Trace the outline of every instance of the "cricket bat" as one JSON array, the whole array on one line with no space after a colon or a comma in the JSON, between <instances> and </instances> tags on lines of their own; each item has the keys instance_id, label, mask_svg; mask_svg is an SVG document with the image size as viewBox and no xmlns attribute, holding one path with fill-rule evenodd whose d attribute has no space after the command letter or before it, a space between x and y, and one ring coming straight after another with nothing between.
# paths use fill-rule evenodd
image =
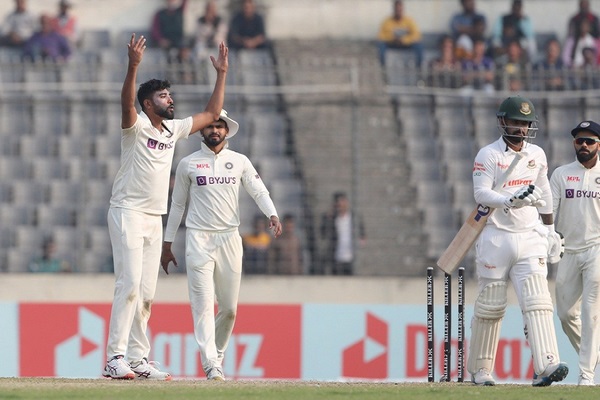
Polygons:
<instances>
[{"instance_id":1,"label":"cricket bat","mask_svg":"<svg viewBox=\"0 0 600 400\"><path fill-rule=\"evenodd\" d=\"M452 274L457 268L483 229L487 220L495 209L484 205L478 204L461 227L449 245L437 261L437 266L448 274ZM518 152L499 182L498 181L494 189L502 187L518 163L524 155Z\"/></svg>"}]
</instances>

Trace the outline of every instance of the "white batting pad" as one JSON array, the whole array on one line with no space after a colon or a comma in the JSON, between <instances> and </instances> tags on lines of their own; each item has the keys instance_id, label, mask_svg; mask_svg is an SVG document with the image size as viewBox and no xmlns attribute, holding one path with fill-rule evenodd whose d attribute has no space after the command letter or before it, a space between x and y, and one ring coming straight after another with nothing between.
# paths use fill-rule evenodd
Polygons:
<instances>
[{"instance_id":1,"label":"white batting pad","mask_svg":"<svg viewBox=\"0 0 600 400\"><path fill-rule=\"evenodd\" d=\"M522 293L522 299L524 307L525 334L530 346L533 358L534 371L538 375L545 371L548 365L560 362L553 320L553 305L551 296L548 289L547 281L544 276L538 275L531 275L526 280L523 286Z\"/></svg>"},{"instance_id":2,"label":"white batting pad","mask_svg":"<svg viewBox=\"0 0 600 400\"><path fill-rule=\"evenodd\" d=\"M474 310L474 315L471 324L471 335L467 369L469 373L474 374L481 368L487 368L490 372L493 371L502 319L504 316L507 304L507 288L505 282L495 282L486 285L479 295L475 303Z\"/></svg>"}]
</instances>

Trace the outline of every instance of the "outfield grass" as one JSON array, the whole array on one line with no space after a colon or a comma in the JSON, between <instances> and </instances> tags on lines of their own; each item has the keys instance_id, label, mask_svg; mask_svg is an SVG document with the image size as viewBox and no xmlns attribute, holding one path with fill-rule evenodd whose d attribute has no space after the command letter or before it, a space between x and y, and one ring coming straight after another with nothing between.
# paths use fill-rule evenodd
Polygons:
<instances>
[{"instance_id":1,"label":"outfield grass","mask_svg":"<svg viewBox=\"0 0 600 400\"><path fill-rule=\"evenodd\" d=\"M143 400L174 399L249 400L253 399L270 400L309 399L367 399L380 400L395 399L428 400L432 399L461 400L475 399L482 400L586 400L600 397L600 387L581 387L561 384L543 388L536 388L526 385L500 385L493 387L477 387L470 384L446 383L365 383L266 381L237 381L215 382L203 380L178 380L167 382L113 381L104 379L13 378L0 378L0 399L139 399Z\"/></svg>"}]
</instances>

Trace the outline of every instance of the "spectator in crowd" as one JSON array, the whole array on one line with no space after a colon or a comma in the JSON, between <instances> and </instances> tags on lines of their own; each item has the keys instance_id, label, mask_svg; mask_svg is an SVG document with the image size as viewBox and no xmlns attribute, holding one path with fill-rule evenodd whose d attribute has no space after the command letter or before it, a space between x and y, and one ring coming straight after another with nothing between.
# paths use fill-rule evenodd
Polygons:
<instances>
[{"instance_id":1,"label":"spectator in crowd","mask_svg":"<svg viewBox=\"0 0 600 400\"><path fill-rule=\"evenodd\" d=\"M597 63L597 47L587 47L582 49L583 57L583 63L580 67L573 68L573 72L574 86L576 89L583 90L598 89L600 86L600 79L598 78Z\"/></svg>"},{"instance_id":2,"label":"spectator in crowd","mask_svg":"<svg viewBox=\"0 0 600 400\"><path fill-rule=\"evenodd\" d=\"M77 48L79 41L79 33L80 35L77 18L70 12L72 5L71 0L60 0L58 4L59 8L58 14L52 18L52 24L54 31L67 38L72 49Z\"/></svg>"},{"instance_id":3,"label":"spectator in crowd","mask_svg":"<svg viewBox=\"0 0 600 400\"><path fill-rule=\"evenodd\" d=\"M420 67L423 57L423 47L421 41L421 33L416 23L412 17L408 16L404 13L404 4L402 0L395 0L393 15L388 17L382 23L378 35L378 45L381 64L385 64L385 52L387 48L400 49L407 49L414 52L416 65Z\"/></svg>"},{"instance_id":4,"label":"spectator in crowd","mask_svg":"<svg viewBox=\"0 0 600 400\"><path fill-rule=\"evenodd\" d=\"M283 231L280 237L271 243L269 250L269 274L294 275L298 275L303 273L302 256L302 246L300 238L296 235L296 219L294 215L290 214L285 214L282 219L282 225Z\"/></svg>"},{"instance_id":5,"label":"spectator in crowd","mask_svg":"<svg viewBox=\"0 0 600 400\"><path fill-rule=\"evenodd\" d=\"M271 244L271 236L268 231L267 221L262 214L255 214L253 221L253 228L251 232L243 235L242 237L243 249L243 258L244 272L250 274L266 274L268 267L268 262L269 248Z\"/></svg>"},{"instance_id":6,"label":"spectator in crowd","mask_svg":"<svg viewBox=\"0 0 600 400\"><path fill-rule=\"evenodd\" d=\"M460 63L455 56L455 45L451 35L443 35L439 40L438 44L439 50L439 56L436 58L430 61L429 68L430 73L429 80L430 86L436 87L455 88L459 87L461 76L461 67Z\"/></svg>"},{"instance_id":7,"label":"spectator in crowd","mask_svg":"<svg viewBox=\"0 0 600 400\"><path fill-rule=\"evenodd\" d=\"M71 54L71 49L68 40L62 35L53 30L52 18L46 14L40 16L40 30L35 32L26 42L23 48L23 56L25 60L36 61L41 61L62 62L67 60Z\"/></svg>"},{"instance_id":8,"label":"spectator in crowd","mask_svg":"<svg viewBox=\"0 0 600 400\"><path fill-rule=\"evenodd\" d=\"M186 47L184 29L184 18L186 6L188 0L165 0L166 6L158 10L154 15L151 27L151 34L153 45L165 50L172 61L182 57L182 53L185 53Z\"/></svg>"},{"instance_id":9,"label":"spectator in crowd","mask_svg":"<svg viewBox=\"0 0 600 400\"><path fill-rule=\"evenodd\" d=\"M38 17L27 9L27 5L26 0L15 0L15 10L7 15L2 25L0 32L0 44L4 46L15 47L22 47L38 28Z\"/></svg>"},{"instance_id":10,"label":"spectator in crowd","mask_svg":"<svg viewBox=\"0 0 600 400\"><path fill-rule=\"evenodd\" d=\"M196 58L203 58L207 50L217 48L220 43L226 41L228 29L227 23L223 17L218 14L216 2L214 0L210 0L206 3L204 15L198 18L196 28L196 33L194 43Z\"/></svg>"},{"instance_id":11,"label":"spectator in crowd","mask_svg":"<svg viewBox=\"0 0 600 400\"><path fill-rule=\"evenodd\" d=\"M450 31L453 39L456 40L460 35L465 34L469 36L473 36L475 22L477 18L483 18L484 24L487 28L487 22L485 16L476 11L476 7L475 0L460 0L463 11L452 16L450 23Z\"/></svg>"},{"instance_id":12,"label":"spectator in crowd","mask_svg":"<svg viewBox=\"0 0 600 400\"><path fill-rule=\"evenodd\" d=\"M42 252L41 256L33 258L28 267L29 272L44 273L71 272L71 268L70 263L56 256L56 245L54 240L51 236L44 239L42 246Z\"/></svg>"},{"instance_id":13,"label":"spectator in crowd","mask_svg":"<svg viewBox=\"0 0 600 400\"><path fill-rule=\"evenodd\" d=\"M527 82L529 66L530 66L527 55L521 46L520 41L513 39L507 43L506 53L495 60L498 80L496 86L505 90L513 91L519 91L527 89Z\"/></svg>"},{"instance_id":14,"label":"spectator in crowd","mask_svg":"<svg viewBox=\"0 0 600 400\"><path fill-rule=\"evenodd\" d=\"M486 55L486 44L484 39L475 39L473 46L473 54L470 59L466 59L461 62L462 75L463 79L463 87L470 88L478 90L482 90L489 93L494 92L495 63L492 58Z\"/></svg>"},{"instance_id":15,"label":"spectator in crowd","mask_svg":"<svg viewBox=\"0 0 600 400\"><path fill-rule=\"evenodd\" d=\"M600 38L600 24L598 16L591 11L590 2L589 0L579 0L579 9L578 13L574 15L569 19L568 25L567 36L576 36L576 32L581 31L581 25L584 20L589 24L589 31L591 35L595 38Z\"/></svg>"},{"instance_id":16,"label":"spectator in crowd","mask_svg":"<svg viewBox=\"0 0 600 400\"><path fill-rule=\"evenodd\" d=\"M256 6L253 0L242 0L242 10L234 15L229 26L228 39L228 44L231 49L252 49L269 48L269 43L266 34L264 20L262 16L256 12Z\"/></svg>"},{"instance_id":17,"label":"spectator in crowd","mask_svg":"<svg viewBox=\"0 0 600 400\"><path fill-rule=\"evenodd\" d=\"M597 46L597 41L590 32L591 25L587 20L583 20L579 25L579 29L575 29L575 34L567 38L564 44L563 51L563 61L566 66L570 68L577 68L583 66L584 62L584 56L583 49L587 48L591 48L595 49Z\"/></svg>"},{"instance_id":18,"label":"spectator in crowd","mask_svg":"<svg viewBox=\"0 0 600 400\"><path fill-rule=\"evenodd\" d=\"M566 87L565 83L564 70L565 70L563 61L561 57L561 44L557 38L550 38L545 46L545 53L544 58L539 61L534 65L533 69L535 73L534 75L539 83L534 86L539 90L553 91L564 90Z\"/></svg>"},{"instance_id":19,"label":"spectator in crowd","mask_svg":"<svg viewBox=\"0 0 600 400\"><path fill-rule=\"evenodd\" d=\"M474 47L474 41L483 41L485 46L487 47L486 43L485 32L486 27L484 18L480 16L475 18L474 25L471 35L464 33L460 35L455 42L455 56L458 61L469 60L473 57Z\"/></svg>"},{"instance_id":20,"label":"spectator in crowd","mask_svg":"<svg viewBox=\"0 0 600 400\"><path fill-rule=\"evenodd\" d=\"M519 41L522 47L527 53L530 60L535 60L537 49L535 34L533 24L531 19L523 13L523 4L522 0L512 0L511 12L505 15L499 16L493 27L491 40L494 52L494 57L500 56L507 49L506 44L510 41L515 39Z\"/></svg>"},{"instance_id":21,"label":"spectator in crowd","mask_svg":"<svg viewBox=\"0 0 600 400\"><path fill-rule=\"evenodd\" d=\"M322 238L325 242L325 264L328 265L333 275L352 275L354 272L354 263L356 252L356 245L362 245L366 239L366 234L363 221L361 217L357 215L352 215L349 200L345 192L336 192L333 196L333 206L332 210L322 216L320 229ZM355 244L354 239L355 229L356 235L360 242Z\"/></svg>"}]
</instances>

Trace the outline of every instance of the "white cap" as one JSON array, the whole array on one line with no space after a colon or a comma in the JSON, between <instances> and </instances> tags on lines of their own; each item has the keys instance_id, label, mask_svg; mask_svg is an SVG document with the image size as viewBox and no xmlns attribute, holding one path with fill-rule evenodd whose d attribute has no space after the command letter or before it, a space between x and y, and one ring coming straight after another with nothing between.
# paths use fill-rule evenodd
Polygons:
<instances>
[{"instance_id":1,"label":"white cap","mask_svg":"<svg viewBox=\"0 0 600 400\"><path fill-rule=\"evenodd\" d=\"M239 128L239 124L235 121L229 117L228 117L226 109L222 109L220 115L220 119L221 119L226 122L228 129L227 139L232 137L237 133Z\"/></svg>"}]
</instances>

